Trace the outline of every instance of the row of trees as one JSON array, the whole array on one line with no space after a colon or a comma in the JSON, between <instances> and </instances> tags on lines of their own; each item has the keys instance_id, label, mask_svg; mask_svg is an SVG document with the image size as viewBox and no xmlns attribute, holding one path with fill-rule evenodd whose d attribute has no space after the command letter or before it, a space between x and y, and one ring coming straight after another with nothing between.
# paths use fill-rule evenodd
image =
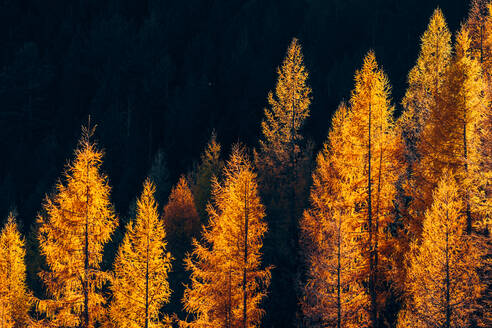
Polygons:
<instances>
[{"instance_id":1,"label":"row of trees","mask_svg":"<svg viewBox=\"0 0 492 328\"><path fill-rule=\"evenodd\" d=\"M272 327L304 326L309 327L470 327L490 325L490 249L491 113L492 79L490 75L492 44L492 4L488 1L475 1L467 22L456 34L454 46L442 12L436 9L422 38L421 53L408 78L409 86L402 103L406 109L397 120L391 103L390 82L371 51L365 56L361 69L355 73L355 85L348 103L341 103L333 117L330 133L311 170L313 146L301 136L302 126L309 113L311 92L299 42L294 38L278 71L277 87L269 95L259 148L250 155L244 146L235 145L225 164L220 159L220 146L213 134L198 168L178 181L161 216L155 197L157 187L151 179L144 181L142 194L136 202L134 219L128 223L111 271L103 269L104 249L120 225L111 203L109 180L101 171L103 153L93 140L94 128L88 120L73 159L52 194L47 196L37 220L37 236L40 254L46 264L39 274L47 294L36 298L26 286L24 241L11 214L0 236L0 327L163 327L177 322L184 327L260 327L265 310L274 314L264 321ZM163 308L168 303L182 301L186 316L164 314Z\"/></svg>"}]
</instances>

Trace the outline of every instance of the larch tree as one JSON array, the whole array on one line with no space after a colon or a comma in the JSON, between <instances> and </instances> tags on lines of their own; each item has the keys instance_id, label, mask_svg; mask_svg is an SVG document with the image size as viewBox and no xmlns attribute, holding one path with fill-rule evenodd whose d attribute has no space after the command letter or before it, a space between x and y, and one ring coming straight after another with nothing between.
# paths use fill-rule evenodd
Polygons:
<instances>
[{"instance_id":1,"label":"larch tree","mask_svg":"<svg viewBox=\"0 0 492 328\"><path fill-rule=\"evenodd\" d=\"M27 289L26 283L25 246L24 240L19 231L14 215L10 213L6 223L1 232L0 237L0 328L22 328L28 326L29 320L28 312L33 302L33 297Z\"/></svg>"},{"instance_id":2,"label":"larch tree","mask_svg":"<svg viewBox=\"0 0 492 328\"><path fill-rule=\"evenodd\" d=\"M413 244L409 253L410 266L407 283L407 289L410 296L398 317L398 327L441 327L446 328L471 327L471 319L481 319L472 317L479 305L478 300L485 289L485 283L479 279L478 270L481 264L484 247L483 241L476 235L470 235L466 233L466 205L459 190L459 186L451 172L447 171L439 183L433 194L434 198L432 205L426 212L424 220L421 241L416 240Z\"/></svg>"},{"instance_id":3,"label":"larch tree","mask_svg":"<svg viewBox=\"0 0 492 328\"><path fill-rule=\"evenodd\" d=\"M490 68L491 63L490 62L492 54L492 49L487 42L487 33L491 33L491 31L486 29L488 28L487 23L488 16L490 15L488 7L492 1L489 0L472 0L470 3L470 8L466 22L467 29L470 31L471 45L470 49L473 57L483 64Z\"/></svg>"},{"instance_id":4,"label":"larch tree","mask_svg":"<svg viewBox=\"0 0 492 328\"><path fill-rule=\"evenodd\" d=\"M350 112L346 105L342 104L332 118L332 125L328 140L317 157L317 165L313 175L313 182L310 199L310 208L305 211L300 224L301 240L307 264L307 279L301 304L304 316L304 324L308 327L351 327L355 328L366 327L369 320L369 296L362 283L358 280L361 269L361 248L359 247L360 227L353 225L351 218L356 215L351 193L352 189L351 177L344 175L347 159L342 152L347 145L347 135L352 133L350 123L347 119Z\"/></svg>"},{"instance_id":5,"label":"larch tree","mask_svg":"<svg viewBox=\"0 0 492 328\"><path fill-rule=\"evenodd\" d=\"M265 117L261 123L262 131L259 151L255 153L255 163L258 170L261 194L268 209L268 221L270 225L271 231L266 242L266 255L276 267L273 273L275 277L272 282L272 296L268 301L271 314L278 317L272 317L272 322L281 326L293 324L297 308L296 283L295 279L299 269L299 259L297 255L298 231L298 221L306 202L310 171L310 147L304 142L301 132L305 119L309 116L309 107L311 103L311 89L307 83L308 73L305 67L301 46L298 40L294 38L288 48L284 61L277 71L278 77L275 90L268 94L268 107L264 109Z\"/></svg>"},{"instance_id":6,"label":"larch tree","mask_svg":"<svg viewBox=\"0 0 492 328\"><path fill-rule=\"evenodd\" d=\"M38 311L44 313L52 327L94 327L103 317L105 300L102 294L103 285L109 280L110 276L107 272L100 270L104 246L109 240L118 223L110 201L110 188L107 177L100 171L103 154L92 139L94 128L90 126L90 119L88 126L83 128L83 133L76 150L74 162L68 164L63 181L57 182L55 194L46 197L43 207L44 211L38 216L39 232L38 236L41 252L49 269L39 273L51 298L39 301L37 305Z\"/></svg>"},{"instance_id":7,"label":"larch tree","mask_svg":"<svg viewBox=\"0 0 492 328\"><path fill-rule=\"evenodd\" d=\"M196 209L194 198L187 181L184 176L181 176L177 184L173 187L169 197L168 202L164 208L162 219L166 230L169 248L173 250L173 256L175 260L172 271L169 274L170 282L173 293L171 296L169 310L175 312L181 311L181 301L184 289L183 285L189 282L188 275L185 270L183 261L186 253L190 252L192 239L198 237L201 227L200 218Z\"/></svg>"},{"instance_id":8,"label":"larch tree","mask_svg":"<svg viewBox=\"0 0 492 328\"><path fill-rule=\"evenodd\" d=\"M153 327L165 327L165 320L161 320L159 313L162 307L169 301L171 292L168 281L168 274L171 269L171 254L166 251L166 234L163 223L160 219L158 211L158 205L154 198L155 188L153 183L148 179L144 182L142 194L137 202L137 212L136 219L128 224L123 242L119 249L114 265L114 278L111 285L111 289L113 297L108 313L110 322L109 326L122 328Z\"/></svg>"},{"instance_id":9,"label":"larch tree","mask_svg":"<svg viewBox=\"0 0 492 328\"><path fill-rule=\"evenodd\" d=\"M186 327L224 327L228 328L243 327L258 327L264 312L260 307L261 301L265 298L270 279L270 267L261 268L263 237L267 231L267 225L263 220L265 213L259 197L256 176L243 148L235 146L223 171L224 181L219 183L215 178L212 192L213 200L208 209L210 224L203 229L202 241L194 240L194 249L185 260L187 269L191 271L191 284L186 287L183 300L185 310L192 316L192 321L181 323Z\"/></svg>"},{"instance_id":10,"label":"larch tree","mask_svg":"<svg viewBox=\"0 0 492 328\"><path fill-rule=\"evenodd\" d=\"M211 196L212 180L214 176L218 177L223 167L223 162L221 159L221 145L217 140L217 136L214 130L204 151L201 155L201 161L198 167L197 167L191 188L193 192L197 211L199 213L202 223L206 223L207 215L206 208Z\"/></svg>"},{"instance_id":11,"label":"larch tree","mask_svg":"<svg viewBox=\"0 0 492 328\"><path fill-rule=\"evenodd\" d=\"M441 160L448 163L448 167L455 171L466 203L466 230L470 235L473 224L484 220L477 220L477 216L481 216L485 200L482 194L485 172L479 166L483 161L480 150L480 137L482 130L488 127L480 125L488 107L488 101L485 95L485 83L483 79L480 64L471 54L471 40L467 29L464 25L456 35L455 54L450 68L446 96L446 104L445 109L441 110L437 119L433 131L440 134L434 138L441 138Z\"/></svg>"},{"instance_id":12,"label":"larch tree","mask_svg":"<svg viewBox=\"0 0 492 328\"><path fill-rule=\"evenodd\" d=\"M407 196L411 197L410 207L405 214L409 217L408 228L412 238L418 237L421 230L421 220L426 209L432 201L432 192L439 179L443 164L439 156L440 143L443 139L435 140L438 132L434 133L433 127L442 122L438 121L440 113L444 108L443 94L447 83L447 77L451 59L451 36L441 9L436 9L430 19L427 29L422 36L420 53L416 64L411 70L408 76L408 88L403 99L403 105L405 109L399 120L405 140L406 149L405 153L408 164L407 180L404 184Z\"/></svg>"},{"instance_id":13,"label":"larch tree","mask_svg":"<svg viewBox=\"0 0 492 328\"><path fill-rule=\"evenodd\" d=\"M347 118L351 128L350 133L345 134L346 144L340 151L346 166L341 173L346 184L350 184L349 190L354 214L348 218L354 222L348 224L360 231L360 249L362 260L359 280L366 281L370 298L370 325L378 328L385 302L387 290L383 286L387 278L391 261L392 237L389 231L389 226L394 220L394 209L393 200L396 194L395 184L400 174L401 167L400 163L401 139L394 129L393 114L394 109L390 102L390 86L386 75L378 66L374 52L370 51L365 57L362 68L355 73L355 84L350 101L350 112Z\"/></svg>"}]
</instances>

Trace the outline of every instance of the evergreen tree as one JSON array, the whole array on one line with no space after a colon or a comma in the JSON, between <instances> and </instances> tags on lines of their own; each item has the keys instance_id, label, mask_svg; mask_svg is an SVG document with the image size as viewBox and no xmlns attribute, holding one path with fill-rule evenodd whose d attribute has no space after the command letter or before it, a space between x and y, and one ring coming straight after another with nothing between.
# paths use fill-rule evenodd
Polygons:
<instances>
[{"instance_id":1,"label":"evergreen tree","mask_svg":"<svg viewBox=\"0 0 492 328\"><path fill-rule=\"evenodd\" d=\"M100 269L104 246L109 240L118 223L110 202L110 189L107 177L100 172L103 154L92 140L94 128L89 125L83 128L82 137L75 152L75 159L68 166L64 174L64 180L57 183L55 195L47 196L43 207L45 213L38 215L40 249L50 270L39 273L52 299L42 300L37 304L38 311L43 312L53 327L93 327L103 318L105 301L101 292L103 285L110 279L109 274Z\"/></svg>"},{"instance_id":2,"label":"evergreen tree","mask_svg":"<svg viewBox=\"0 0 492 328\"><path fill-rule=\"evenodd\" d=\"M1 232L0 237L0 327L5 328L19 328L26 327L29 322L29 317L28 312L33 301L32 296L26 287L25 243L18 229L14 215L10 213L6 223Z\"/></svg>"},{"instance_id":3,"label":"evergreen tree","mask_svg":"<svg viewBox=\"0 0 492 328\"><path fill-rule=\"evenodd\" d=\"M130 222L127 226L127 230L122 244L119 249L114 266L114 277L111 287L113 298L109 311L110 326L125 328L150 327L164 327L164 322L160 319L159 312L165 303L169 302L171 292L168 281L168 274L171 269L171 255L166 250L166 234L163 223L159 218L158 207L154 197L155 185L148 179L144 182L142 194L137 202L137 216L134 222Z\"/></svg>"},{"instance_id":4,"label":"evergreen tree","mask_svg":"<svg viewBox=\"0 0 492 328\"><path fill-rule=\"evenodd\" d=\"M244 150L240 146L235 146L223 172L224 180L221 184L215 179L212 192L213 201L208 208L210 223L203 231L202 241L194 240L194 250L185 260L187 269L191 272L191 284L186 287L183 300L185 310L192 316L192 322L183 322L184 327L225 327L229 328L242 327L258 327L264 312L260 307L261 301L265 298L270 279L270 267L262 268L261 264L263 237L267 231L267 226L264 220L264 208L260 201L255 174Z\"/></svg>"},{"instance_id":5,"label":"evergreen tree","mask_svg":"<svg viewBox=\"0 0 492 328\"><path fill-rule=\"evenodd\" d=\"M431 207L426 213L423 224L422 240L414 242L409 253L410 267L408 275L407 288L410 295L405 307L399 315L398 327L442 327L446 328L471 326L471 318L479 305L477 301L485 289L485 283L479 279L478 270L481 265L484 245L479 236L466 234L466 205L460 193L459 186L453 175L448 172L447 177L443 177L434 193L434 201Z\"/></svg>"}]
</instances>

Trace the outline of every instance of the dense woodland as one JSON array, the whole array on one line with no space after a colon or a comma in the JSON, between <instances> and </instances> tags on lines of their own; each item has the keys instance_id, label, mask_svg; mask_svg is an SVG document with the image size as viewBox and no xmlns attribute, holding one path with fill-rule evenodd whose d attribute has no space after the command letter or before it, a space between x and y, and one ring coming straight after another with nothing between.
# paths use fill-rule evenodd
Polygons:
<instances>
[{"instance_id":1,"label":"dense woodland","mask_svg":"<svg viewBox=\"0 0 492 328\"><path fill-rule=\"evenodd\" d=\"M381 0L367 7L356 1L287 1L279 8L274 1L193 1L182 5L156 1L141 2L52 1L56 10L48 14L36 1L5 1L1 2L3 55L0 76L0 118L5 158L0 164L0 204L6 216L0 234L0 328L37 327L227 327L492 327L492 289L490 224L492 208L492 2L485 0L447 6L461 24L447 25L445 4L430 11L420 31L410 14L421 10L412 2ZM283 56L270 68L273 83L255 79L276 56L271 51L261 52L263 43L253 35L268 30L264 36L281 35L270 47L282 44ZM387 40L377 36L398 20L409 23L408 36ZM332 45L320 44L325 27L336 30L351 13L352 30L328 37ZM317 48L343 51L345 58L333 66L320 57ZM262 90L263 103L247 87L255 85L252 90ZM347 67L355 68L348 76L340 77ZM316 73L329 67L329 74L322 77ZM320 106L336 108L319 114ZM387 60L393 68L389 76L385 68ZM226 87L230 83L239 83L242 88ZM416 60L407 52L415 48ZM228 44L228 52L216 52Z\"/></svg>"}]
</instances>

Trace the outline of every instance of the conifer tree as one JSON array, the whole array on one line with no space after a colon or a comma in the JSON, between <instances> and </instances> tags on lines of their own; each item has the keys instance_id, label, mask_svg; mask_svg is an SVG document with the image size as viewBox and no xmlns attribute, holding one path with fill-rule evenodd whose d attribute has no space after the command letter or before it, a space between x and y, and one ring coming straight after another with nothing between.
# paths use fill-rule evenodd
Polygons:
<instances>
[{"instance_id":1,"label":"conifer tree","mask_svg":"<svg viewBox=\"0 0 492 328\"><path fill-rule=\"evenodd\" d=\"M307 265L307 280L304 290L304 296L301 302L306 326L311 327L366 327L369 320L369 296L359 278L361 258L361 249L358 243L360 227L354 226L351 218L356 215L354 205L351 199L352 185L349 176L344 175L347 158L341 153L348 144L347 135L351 133L350 123L347 119L350 112L346 105L342 104L332 118L332 126L328 140L317 157L317 165L313 175L313 185L311 191L311 207L305 211L300 225L303 250L306 255Z\"/></svg>"},{"instance_id":2,"label":"conifer tree","mask_svg":"<svg viewBox=\"0 0 492 328\"><path fill-rule=\"evenodd\" d=\"M26 286L25 244L16 224L14 215L10 213L6 223L1 232L0 237L0 327L5 328L18 328L27 327L29 320L28 312L33 300L31 295Z\"/></svg>"},{"instance_id":3,"label":"conifer tree","mask_svg":"<svg viewBox=\"0 0 492 328\"><path fill-rule=\"evenodd\" d=\"M439 114L445 109L444 96L451 59L451 36L441 9L437 8L431 17L427 29L422 36L420 52L416 64L408 74L408 88L403 99L404 111L399 119L398 124L405 142L405 157L407 164L406 172L402 177L402 194L399 198L402 205L400 210L405 218L404 227L407 235L405 239L409 241L419 237L422 227L422 219L426 209L432 201L432 192L439 178L443 163L436 157L440 147L436 142L440 143L443 139L437 140L431 139L432 128L439 124ZM403 251L409 248L408 242L402 246ZM423 133L426 128L428 133L424 138ZM406 197L410 201L403 201ZM437 136L438 132L433 135Z\"/></svg>"},{"instance_id":4,"label":"conifer tree","mask_svg":"<svg viewBox=\"0 0 492 328\"><path fill-rule=\"evenodd\" d=\"M110 188L107 177L100 170L103 154L92 139L94 128L90 126L90 119L88 126L82 129L83 133L76 150L74 161L67 166L63 181L57 182L55 195L47 196L43 206L44 212L38 216L40 249L49 269L40 273L51 299L38 301L37 309L45 314L52 327L93 327L103 318L105 301L101 292L102 287L109 280L109 274L100 269L104 246L109 240L118 223L110 202Z\"/></svg>"},{"instance_id":5,"label":"conifer tree","mask_svg":"<svg viewBox=\"0 0 492 328\"><path fill-rule=\"evenodd\" d=\"M168 281L168 274L171 269L171 255L166 250L166 233L162 222L159 217L157 204L154 197L155 186L148 178L143 185L143 191L137 203L137 215L135 221L129 223L123 242L119 249L114 266L114 278L111 287L113 298L109 312L109 318L114 327L124 328L151 327L164 327L164 323L159 317L159 311L169 300L171 292Z\"/></svg>"},{"instance_id":6,"label":"conifer tree","mask_svg":"<svg viewBox=\"0 0 492 328\"><path fill-rule=\"evenodd\" d=\"M255 163L259 173L260 190L268 210L268 221L272 230L266 242L266 255L276 267L272 284L272 297L268 299L273 322L277 325L284 326L293 324L297 305L295 285L295 278L299 269L299 260L297 255L298 229L298 222L305 204L310 171L310 148L304 144L301 129L305 120L309 115L309 108L311 101L311 89L307 83L308 73L304 65L301 46L298 40L294 38L287 50L286 56L282 64L277 70L278 78L274 92L268 94L268 107L264 109L265 117L262 123L262 137L260 141L260 149L255 155Z\"/></svg>"},{"instance_id":7,"label":"conifer tree","mask_svg":"<svg viewBox=\"0 0 492 328\"><path fill-rule=\"evenodd\" d=\"M466 206L454 176L449 171L443 177L434 193L434 201L431 207L427 210L424 220L421 242L416 240L412 245L409 253L410 261L410 266L407 283L407 288L410 295L405 307L399 315L398 327L442 327L446 328L457 327L469 327L474 313L479 305L477 301L485 288L485 283L479 279L478 270L484 250L483 241L475 235L466 234Z\"/></svg>"},{"instance_id":8,"label":"conifer tree","mask_svg":"<svg viewBox=\"0 0 492 328\"><path fill-rule=\"evenodd\" d=\"M472 0L470 3L470 8L466 22L466 25L470 33L471 42L470 47L473 57L477 59L481 64L485 63L489 67L492 54L492 50L487 43L487 33L491 33L491 31L487 29L487 19L490 14L488 8L490 4L490 0Z\"/></svg>"},{"instance_id":9,"label":"conifer tree","mask_svg":"<svg viewBox=\"0 0 492 328\"><path fill-rule=\"evenodd\" d=\"M206 207L210 199L212 182L212 178L219 175L223 167L223 162L220 158L221 154L221 145L217 141L217 136L214 130L204 151L201 156L201 162L197 169L195 178L192 186L196 207L202 222L205 223L207 218Z\"/></svg>"},{"instance_id":10,"label":"conifer tree","mask_svg":"<svg viewBox=\"0 0 492 328\"><path fill-rule=\"evenodd\" d=\"M173 269L169 274L169 279L173 293L170 300L170 310L176 312L181 310L181 301L183 294L183 284L188 283L188 276L185 270L183 261L186 253L191 251L191 245L192 239L198 236L200 229L200 218L196 209L193 195L184 176L181 176L178 182L171 191L167 205L164 207L163 220L166 230L169 248L173 251L174 262Z\"/></svg>"},{"instance_id":11,"label":"conifer tree","mask_svg":"<svg viewBox=\"0 0 492 328\"><path fill-rule=\"evenodd\" d=\"M215 179L212 192L213 200L208 208L210 223L203 231L202 241L194 240L194 250L186 259L186 268L191 271L191 284L186 287L183 300L185 310L193 317L191 322L183 322L184 327L258 327L264 311L260 307L261 301L265 298L270 279L270 267L262 268L261 262L262 254L262 239L268 228L264 220L264 208L260 201L255 174L250 163L241 147L235 146L223 172L224 181L220 183Z\"/></svg>"},{"instance_id":12,"label":"conifer tree","mask_svg":"<svg viewBox=\"0 0 492 328\"><path fill-rule=\"evenodd\" d=\"M479 150L481 130L488 128L480 126L480 122L488 106L487 99L484 95L485 84L482 77L481 67L477 59L472 57L470 49L471 40L467 29L464 25L456 36L455 53L450 69L446 97L446 107L439 113L433 129L434 133L439 133L434 137L442 139L439 159L455 171L462 191L464 195L466 206L467 233L471 233L474 220L478 213L471 212L481 212L483 200L480 196L480 186L483 186L484 176L479 164L483 161Z\"/></svg>"},{"instance_id":13,"label":"conifer tree","mask_svg":"<svg viewBox=\"0 0 492 328\"><path fill-rule=\"evenodd\" d=\"M347 119L351 127L350 133L346 134L347 144L340 152L346 164L342 174L350 185L350 199L352 203L354 215L350 217L353 221L350 225L361 231L360 242L360 248L362 256L360 279L367 283L370 300L370 322L372 327L378 327L381 319L381 311L384 306L386 290L382 287L390 262L392 239L388 229L393 220L394 211L393 202L396 192L395 183L400 173L401 166L399 159L401 144L399 136L395 132L393 118L394 109L390 104L390 86L386 75L378 66L374 52L370 51L366 56L362 67L355 75L355 85L350 101L350 114Z\"/></svg>"}]
</instances>

